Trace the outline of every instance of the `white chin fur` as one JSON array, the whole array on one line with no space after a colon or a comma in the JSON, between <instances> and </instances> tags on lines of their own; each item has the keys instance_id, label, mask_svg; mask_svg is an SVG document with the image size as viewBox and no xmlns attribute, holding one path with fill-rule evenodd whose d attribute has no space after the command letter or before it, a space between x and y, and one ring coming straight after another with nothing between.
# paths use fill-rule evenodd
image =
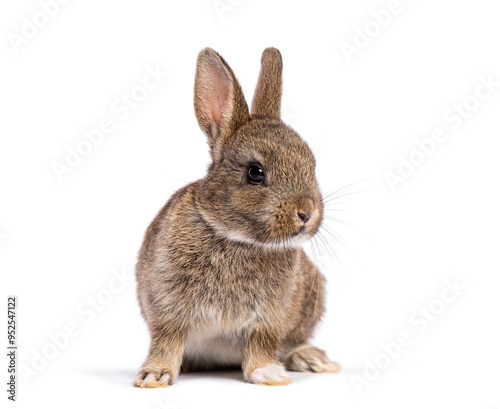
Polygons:
<instances>
[{"instance_id":1,"label":"white chin fur","mask_svg":"<svg viewBox=\"0 0 500 409\"><path fill-rule=\"evenodd\" d=\"M221 235L226 238L230 240L242 243L250 244L270 249L297 248L306 242L312 237L306 234L299 234L283 242L271 243L273 242L260 243L262 242L256 242L255 239L250 238L238 232L231 231L223 227L224 226L217 225L216 228Z\"/></svg>"}]
</instances>

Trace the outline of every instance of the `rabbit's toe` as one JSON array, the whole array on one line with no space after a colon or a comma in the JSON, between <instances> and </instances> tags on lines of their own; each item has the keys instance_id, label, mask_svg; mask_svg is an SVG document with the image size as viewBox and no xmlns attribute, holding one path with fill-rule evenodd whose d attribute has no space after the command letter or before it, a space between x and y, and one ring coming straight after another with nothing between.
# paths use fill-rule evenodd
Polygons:
<instances>
[{"instance_id":1,"label":"rabbit's toe","mask_svg":"<svg viewBox=\"0 0 500 409\"><path fill-rule=\"evenodd\" d=\"M135 381L134 385L138 387L145 388L153 388L166 387L172 384L172 377L169 371L163 370L163 371L143 369L139 373Z\"/></svg>"},{"instance_id":2,"label":"rabbit's toe","mask_svg":"<svg viewBox=\"0 0 500 409\"><path fill-rule=\"evenodd\" d=\"M260 385L271 385L275 386L280 385L286 385L291 383L291 379L287 375L284 366L279 364L271 364L264 367L255 369L252 373L249 378L249 382Z\"/></svg>"}]
</instances>

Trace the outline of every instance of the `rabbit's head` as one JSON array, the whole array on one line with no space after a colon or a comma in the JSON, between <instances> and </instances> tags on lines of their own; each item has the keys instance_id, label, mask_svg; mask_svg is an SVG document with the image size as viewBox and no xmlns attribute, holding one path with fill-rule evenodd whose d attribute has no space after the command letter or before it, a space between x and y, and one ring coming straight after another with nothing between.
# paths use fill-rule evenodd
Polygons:
<instances>
[{"instance_id":1,"label":"rabbit's head","mask_svg":"<svg viewBox=\"0 0 500 409\"><path fill-rule=\"evenodd\" d=\"M315 177L315 161L312 151L296 132L280 120L280 112L282 88L282 62L279 50L269 47L263 52L261 70L250 113L239 83L225 60L212 49L206 48L200 52L197 62L194 102L196 117L201 128L207 136L213 160L201 185L198 206L204 218L218 234L229 239L261 246L271 246L282 247L297 246L309 239L319 230L323 217L323 206L322 197Z\"/></svg>"}]
</instances>

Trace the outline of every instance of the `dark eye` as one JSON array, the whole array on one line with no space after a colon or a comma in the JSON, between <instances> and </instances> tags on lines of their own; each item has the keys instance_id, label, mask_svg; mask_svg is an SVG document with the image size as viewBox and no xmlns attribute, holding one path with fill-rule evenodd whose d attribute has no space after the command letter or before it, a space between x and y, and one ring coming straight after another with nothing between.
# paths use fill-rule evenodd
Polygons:
<instances>
[{"instance_id":1,"label":"dark eye","mask_svg":"<svg viewBox=\"0 0 500 409\"><path fill-rule=\"evenodd\" d=\"M249 164L247 167L247 182L253 184L258 184L265 185L266 183L266 176L264 171L262 167L258 164Z\"/></svg>"}]
</instances>

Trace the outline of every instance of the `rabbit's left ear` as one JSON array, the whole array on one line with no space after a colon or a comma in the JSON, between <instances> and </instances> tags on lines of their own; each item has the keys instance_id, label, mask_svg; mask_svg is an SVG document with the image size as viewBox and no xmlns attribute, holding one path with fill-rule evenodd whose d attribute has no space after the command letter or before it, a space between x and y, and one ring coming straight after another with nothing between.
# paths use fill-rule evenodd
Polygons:
<instances>
[{"instance_id":1,"label":"rabbit's left ear","mask_svg":"<svg viewBox=\"0 0 500 409\"><path fill-rule=\"evenodd\" d=\"M235 132L240 126L249 121L249 111L240 86L232 70L222 57L212 49L206 47L198 55L195 79L194 96L194 103L195 113L200 127L207 136L209 145L212 150L212 155L219 150L224 139Z\"/></svg>"},{"instance_id":2,"label":"rabbit's left ear","mask_svg":"<svg viewBox=\"0 0 500 409\"><path fill-rule=\"evenodd\" d=\"M251 108L251 117L265 117L280 118L282 90L282 60L280 52L275 48L270 47L265 49L262 55L261 62L261 69Z\"/></svg>"}]
</instances>

